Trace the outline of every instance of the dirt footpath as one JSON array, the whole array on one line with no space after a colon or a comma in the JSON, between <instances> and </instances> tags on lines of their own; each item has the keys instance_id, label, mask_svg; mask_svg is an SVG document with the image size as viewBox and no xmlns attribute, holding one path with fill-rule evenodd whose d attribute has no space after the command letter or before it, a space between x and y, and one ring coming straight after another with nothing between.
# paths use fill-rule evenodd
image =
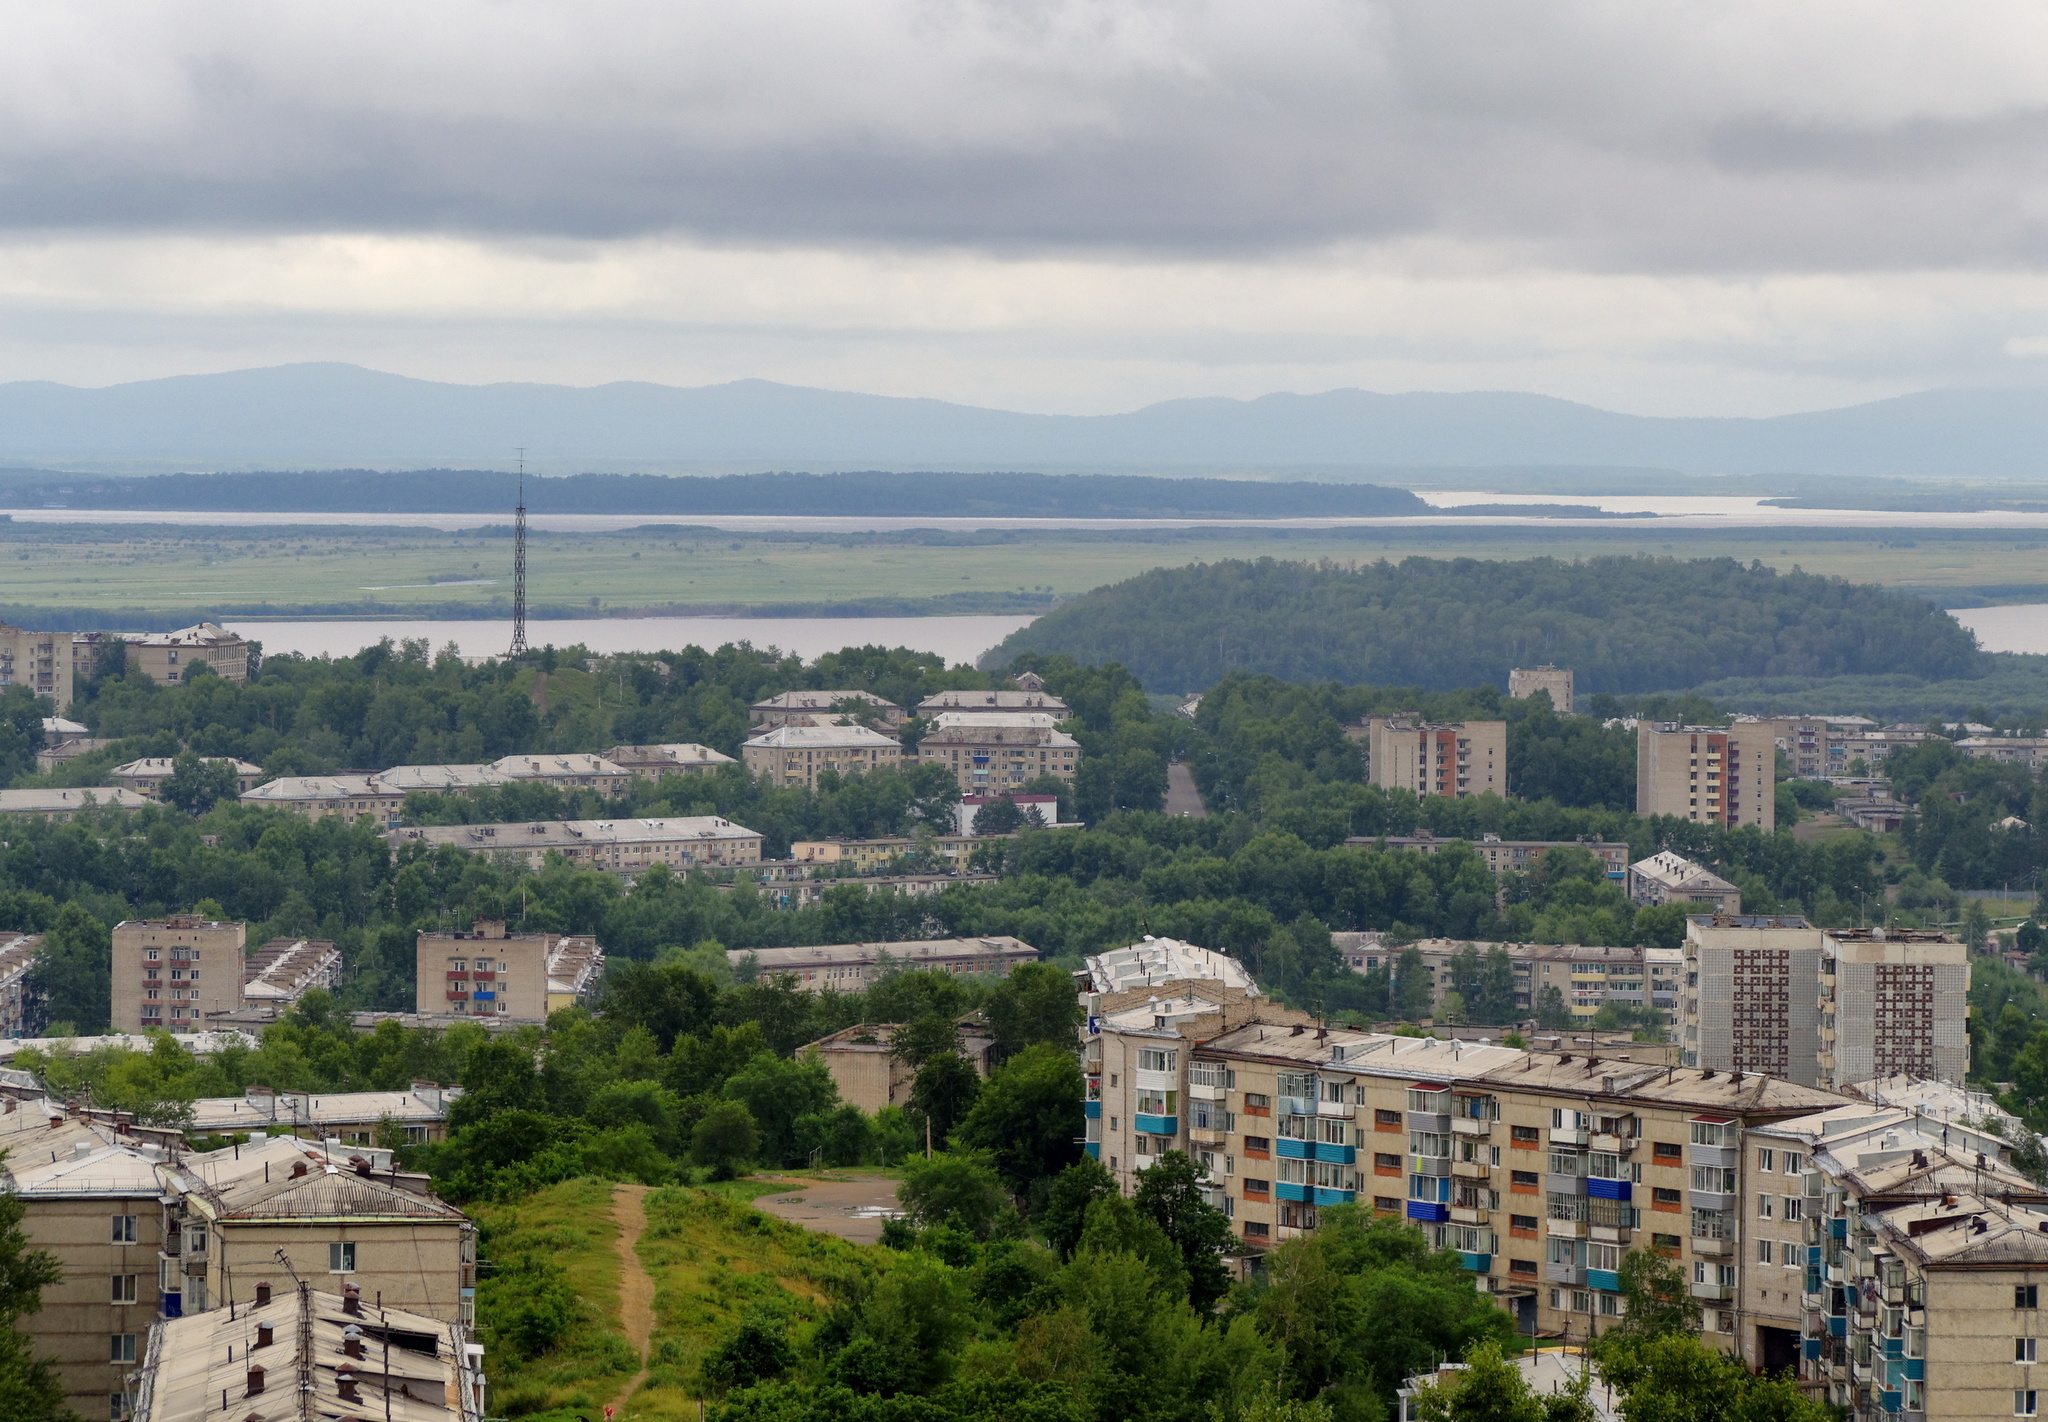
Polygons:
<instances>
[{"instance_id":1,"label":"dirt footpath","mask_svg":"<svg viewBox=\"0 0 2048 1422\"><path fill-rule=\"evenodd\" d=\"M865 1176L841 1181L810 1181L781 1177L774 1182L790 1187L785 1192L756 1198L754 1205L765 1212L801 1226L863 1244L878 1243L884 1219L901 1212L896 1195L898 1181Z\"/></svg>"},{"instance_id":2,"label":"dirt footpath","mask_svg":"<svg viewBox=\"0 0 2048 1422\"><path fill-rule=\"evenodd\" d=\"M606 1416L622 1413L630 1396L642 1386L648 1376L647 1357L653 1324L654 1285L637 1256L636 1246L647 1225L644 1202L648 1186L622 1184L615 1186L613 1197L614 1217L621 1230L615 1243L621 1266L621 1324L623 1332L642 1360L638 1372L606 1409Z\"/></svg>"}]
</instances>

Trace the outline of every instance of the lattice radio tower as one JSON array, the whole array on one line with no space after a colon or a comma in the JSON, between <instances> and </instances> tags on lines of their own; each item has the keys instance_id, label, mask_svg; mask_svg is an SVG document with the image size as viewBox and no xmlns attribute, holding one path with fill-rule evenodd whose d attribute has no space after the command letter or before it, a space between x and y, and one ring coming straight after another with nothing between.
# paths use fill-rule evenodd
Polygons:
<instances>
[{"instance_id":1,"label":"lattice radio tower","mask_svg":"<svg viewBox=\"0 0 2048 1422\"><path fill-rule=\"evenodd\" d=\"M521 657L527 653L526 620L526 510L523 491L523 447L519 447L519 464L518 501L515 511L513 626L509 657Z\"/></svg>"}]
</instances>

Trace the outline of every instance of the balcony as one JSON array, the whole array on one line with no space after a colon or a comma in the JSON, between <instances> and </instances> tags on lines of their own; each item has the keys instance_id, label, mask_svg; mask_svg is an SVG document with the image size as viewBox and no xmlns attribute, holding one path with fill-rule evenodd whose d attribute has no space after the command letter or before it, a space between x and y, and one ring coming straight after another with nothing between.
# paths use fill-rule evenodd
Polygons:
<instances>
[{"instance_id":1,"label":"balcony","mask_svg":"<svg viewBox=\"0 0 2048 1422\"><path fill-rule=\"evenodd\" d=\"M1436 1134L1446 1134L1451 1132L1453 1117L1444 1112L1420 1112L1411 1110L1406 1113L1406 1128L1411 1131L1424 1131Z\"/></svg>"},{"instance_id":2,"label":"balcony","mask_svg":"<svg viewBox=\"0 0 2048 1422\"><path fill-rule=\"evenodd\" d=\"M1448 1158L1438 1157L1411 1156L1407 1159L1410 1173L1434 1177L1447 1177L1451 1175L1451 1163Z\"/></svg>"},{"instance_id":3,"label":"balcony","mask_svg":"<svg viewBox=\"0 0 2048 1422\"><path fill-rule=\"evenodd\" d=\"M1347 1103L1326 1100L1315 1103L1314 1114L1325 1119L1354 1119L1356 1115L1356 1107Z\"/></svg>"},{"instance_id":4,"label":"balcony","mask_svg":"<svg viewBox=\"0 0 2048 1422\"><path fill-rule=\"evenodd\" d=\"M1690 1145L1686 1148L1688 1165L1724 1168L1734 1168L1740 1165L1740 1151L1737 1147Z\"/></svg>"},{"instance_id":5,"label":"balcony","mask_svg":"<svg viewBox=\"0 0 2048 1422\"><path fill-rule=\"evenodd\" d=\"M1464 1251L1458 1251L1463 1267L1475 1273L1484 1274L1490 1271L1493 1257L1489 1254Z\"/></svg>"},{"instance_id":6,"label":"balcony","mask_svg":"<svg viewBox=\"0 0 2048 1422\"><path fill-rule=\"evenodd\" d=\"M1621 1287L1618 1272L1588 1268L1586 1272L1586 1282L1590 1287L1612 1293L1618 1293Z\"/></svg>"},{"instance_id":7,"label":"balcony","mask_svg":"<svg viewBox=\"0 0 2048 1422\"><path fill-rule=\"evenodd\" d=\"M1731 1239L1706 1236L1693 1236L1690 1241L1693 1254L1697 1257L1712 1259L1731 1257L1735 1250L1735 1242Z\"/></svg>"},{"instance_id":8,"label":"balcony","mask_svg":"<svg viewBox=\"0 0 2048 1422\"><path fill-rule=\"evenodd\" d=\"M1493 1121L1460 1116L1451 1118L1451 1129L1453 1134L1483 1139L1490 1136Z\"/></svg>"},{"instance_id":9,"label":"balcony","mask_svg":"<svg viewBox=\"0 0 2048 1422\"><path fill-rule=\"evenodd\" d=\"M1620 1154L1626 1153L1633 1150L1637 1143L1638 1137L1607 1133L1596 1133L1590 1136L1590 1148L1596 1151Z\"/></svg>"},{"instance_id":10,"label":"balcony","mask_svg":"<svg viewBox=\"0 0 2048 1422\"><path fill-rule=\"evenodd\" d=\"M1696 1283L1690 1285L1691 1296L1702 1301L1723 1302L1733 1299L1733 1286L1714 1283Z\"/></svg>"},{"instance_id":11,"label":"balcony","mask_svg":"<svg viewBox=\"0 0 2048 1422\"><path fill-rule=\"evenodd\" d=\"M1227 1088L1219 1085L1212 1086L1196 1083L1191 1081L1186 1090L1186 1096L1192 1100L1222 1101L1226 1099Z\"/></svg>"},{"instance_id":12,"label":"balcony","mask_svg":"<svg viewBox=\"0 0 2048 1422\"><path fill-rule=\"evenodd\" d=\"M1575 1220L1549 1219L1546 1223L1546 1232L1550 1237L1581 1239L1589 1237L1591 1226L1584 1220Z\"/></svg>"},{"instance_id":13,"label":"balcony","mask_svg":"<svg viewBox=\"0 0 2048 1422\"><path fill-rule=\"evenodd\" d=\"M1179 1135L1179 1119L1177 1115L1154 1115L1141 1113L1133 1116L1134 1129L1142 1133L1157 1135L1174 1136Z\"/></svg>"},{"instance_id":14,"label":"balcony","mask_svg":"<svg viewBox=\"0 0 2048 1422\"><path fill-rule=\"evenodd\" d=\"M1490 1213L1486 1208L1466 1207L1453 1204L1450 1208L1450 1222L1472 1225L1484 1225L1490 1222Z\"/></svg>"},{"instance_id":15,"label":"balcony","mask_svg":"<svg viewBox=\"0 0 2048 1422\"><path fill-rule=\"evenodd\" d=\"M1581 1147L1586 1146L1590 1137L1585 1129L1551 1128L1548 1133L1548 1141L1554 1145L1567 1145Z\"/></svg>"},{"instance_id":16,"label":"balcony","mask_svg":"<svg viewBox=\"0 0 2048 1422\"><path fill-rule=\"evenodd\" d=\"M1189 1138L1192 1143L1206 1145L1227 1145L1228 1133L1220 1128L1211 1126L1191 1126L1189 1130Z\"/></svg>"},{"instance_id":17,"label":"balcony","mask_svg":"<svg viewBox=\"0 0 2048 1422\"><path fill-rule=\"evenodd\" d=\"M1406 1218L1419 1221L1439 1223L1448 1222L1450 1206L1444 1204L1422 1200L1410 1199L1406 1202Z\"/></svg>"},{"instance_id":18,"label":"balcony","mask_svg":"<svg viewBox=\"0 0 2048 1422\"><path fill-rule=\"evenodd\" d=\"M1356 1151L1354 1147L1327 1143L1315 1143L1311 1148L1310 1158L1323 1162L1347 1165L1356 1164Z\"/></svg>"},{"instance_id":19,"label":"balcony","mask_svg":"<svg viewBox=\"0 0 2048 1422\"><path fill-rule=\"evenodd\" d=\"M1553 1193L1581 1196L1586 1195L1586 1182L1584 1177L1546 1172L1543 1178L1546 1191Z\"/></svg>"},{"instance_id":20,"label":"balcony","mask_svg":"<svg viewBox=\"0 0 2048 1422\"><path fill-rule=\"evenodd\" d=\"M1632 1200L1632 1182L1597 1177L1589 1177L1584 1186L1589 1198L1619 1202L1628 1202Z\"/></svg>"},{"instance_id":21,"label":"balcony","mask_svg":"<svg viewBox=\"0 0 2048 1422\"><path fill-rule=\"evenodd\" d=\"M1585 1271L1582 1266L1557 1263L1545 1263L1545 1277L1548 1282L1565 1285L1582 1285L1585 1281Z\"/></svg>"},{"instance_id":22,"label":"balcony","mask_svg":"<svg viewBox=\"0 0 2048 1422\"><path fill-rule=\"evenodd\" d=\"M1459 1160L1452 1163L1451 1171L1452 1177L1475 1180L1489 1180L1492 1167L1484 1162Z\"/></svg>"}]
</instances>

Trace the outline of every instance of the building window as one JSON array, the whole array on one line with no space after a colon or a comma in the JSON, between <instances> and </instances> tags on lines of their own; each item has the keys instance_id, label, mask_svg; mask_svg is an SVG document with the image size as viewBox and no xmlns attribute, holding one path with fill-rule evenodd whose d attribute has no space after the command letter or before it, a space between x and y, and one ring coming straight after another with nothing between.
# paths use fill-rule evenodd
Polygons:
<instances>
[{"instance_id":1,"label":"building window","mask_svg":"<svg viewBox=\"0 0 2048 1422\"><path fill-rule=\"evenodd\" d=\"M1681 1162L1683 1158L1683 1147L1680 1143L1656 1142L1653 1147L1653 1154L1658 1163L1668 1162L1675 1163Z\"/></svg>"},{"instance_id":2,"label":"building window","mask_svg":"<svg viewBox=\"0 0 2048 1422\"><path fill-rule=\"evenodd\" d=\"M110 1301L114 1304L132 1304L137 1302L137 1276L132 1274L111 1275Z\"/></svg>"},{"instance_id":3,"label":"building window","mask_svg":"<svg viewBox=\"0 0 2048 1422\"><path fill-rule=\"evenodd\" d=\"M329 1243L329 1272L334 1273L344 1273L356 1271L356 1246L354 1241L334 1241Z\"/></svg>"},{"instance_id":4,"label":"building window","mask_svg":"<svg viewBox=\"0 0 2048 1422\"><path fill-rule=\"evenodd\" d=\"M2031 1364L2037 1362L2037 1339L2032 1337L2014 1338L2014 1362Z\"/></svg>"},{"instance_id":5,"label":"building window","mask_svg":"<svg viewBox=\"0 0 2048 1422\"><path fill-rule=\"evenodd\" d=\"M132 1333L110 1334L109 1362L119 1364L126 1363L131 1364L136 1361L136 1335Z\"/></svg>"},{"instance_id":6,"label":"building window","mask_svg":"<svg viewBox=\"0 0 2048 1422\"><path fill-rule=\"evenodd\" d=\"M1769 1173L1775 1169L1775 1150L1766 1148L1758 1150L1758 1169Z\"/></svg>"},{"instance_id":7,"label":"building window","mask_svg":"<svg viewBox=\"0 0 2048 1422\"><path fill-rule=\"evenodd\" d=\"M117 1244L133 1244L137 1242L137 1216L131 1215L116 1215L111 1217L111 1242Z\"/></svg>"},{"instance_id":8,"label":"building window","mask_svg":"<svg viewBox=\"0 0 2048 1422\"><path fill-rule=\"evenodd\" d=\"M2038 1295L2039 1291L2039 1284L2015 1285L2015 1295L2014 1308L2020 1310L2033 1310L2039 1307Z\"/></svg>"},{"instance_id":9,"label":"building window","mask_svg":"<svg viewBox=\"0 0 2048 1422\"><path fill-rule=\"evenodd\" d=\"M127 1422L134 1416L134 1395L126 1391L115 1391L109 1394L109 1414L110 1422Z\"/></svg>"},{"instance_id":10,"label":"building window","mask_svg":"<svg viewBox=\"0 0 2048 1422\"><path fill-rule=\"evenodd\" d=\"M2032 1417L2038 1415L2038 1390L2022 1389L2014 1392L2014 1416Z\"/></svg>"},{"instance_id":11,"label":"building window","mask_svg":"<svg viewBox=\"0 0 2048 1422\"><path fill-rule=\"evenodd\" d=\"M1758 1217L1762 1219L1772 1219L1774 1215L1774 1197L1767 1194L1759 1194L1758 1199Z\"/></svg>"}]
</instances>

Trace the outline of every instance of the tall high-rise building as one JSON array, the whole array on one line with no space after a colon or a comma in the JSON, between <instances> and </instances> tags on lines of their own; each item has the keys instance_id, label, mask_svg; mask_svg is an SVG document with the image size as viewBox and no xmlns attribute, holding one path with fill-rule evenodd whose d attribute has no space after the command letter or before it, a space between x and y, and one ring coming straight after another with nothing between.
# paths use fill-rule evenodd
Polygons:
<instances>
[{"instance_id":1,"label":"tall high-rise building","mask_svg":"<svg viewBox=\"0 0 2048 1422\"><path fill-rule=\"evenodd\" d=\"M1879 1078L1902 1075L1961 1084L1969 1067L1968 1014L1969 969L1965 944L1939 932L1871 928L1830 930L1823 937L1820 961L1819 1084L1838 1088Z\"/></svg>"},{"instance_id":2,"label":"tall high-rise building","mask_svg":"<svg viewBox=\"0 0 2048 1422\"><path fill-rule=\"evenodd\" d=\"M112 929L111 1024L115 1032L166 1030L176 1033L203 1030L210 1014L236 1011L244 1005L243 978L246 925L238 922L215 922L184 914L161 920L127 920Z\"/></svg>"},{"instance_id":3,"label":"tall high-rise building","mask_svg":"<svg viewBox=\"0 0 2048 1422\"><path fill-rule=\"evenodd\" d=\"M1453 798L1490 793L1507 797L1506 722L1491 721L1433 724L1412 716L1372 717L1367 722L1368 781L1383 788L1408 790L1420 796L1436 795Z\"/></svg>"},{"instance_id":4,"label":"tall high-rise building","mask_svg":"<svg viewBox=\"0 0 2048 1422\"><path fill-rule=\"evenodd\" d=\"M1821 931L1800 916L1701 914L1687 919L1680 1044L1683 1064L1712 1070L1767 1074L1811 1086L1819 1084Z\"/></svg>"},{"instance_id":5,"label":"tall high-rise building","mask_svg":"<svg viewBox=\"0 0 2048 1422\"><path fill-rule=\"evenodd\" d=\"M1665 815L1690 821L1731 826L1754 825L1767 832L1774 828L1775 744L1769 726L1758 723L1740 723L1723 728L1644 721L1638 725L1637 814L1644 816Z\"/></svg>"}]
</instances>

